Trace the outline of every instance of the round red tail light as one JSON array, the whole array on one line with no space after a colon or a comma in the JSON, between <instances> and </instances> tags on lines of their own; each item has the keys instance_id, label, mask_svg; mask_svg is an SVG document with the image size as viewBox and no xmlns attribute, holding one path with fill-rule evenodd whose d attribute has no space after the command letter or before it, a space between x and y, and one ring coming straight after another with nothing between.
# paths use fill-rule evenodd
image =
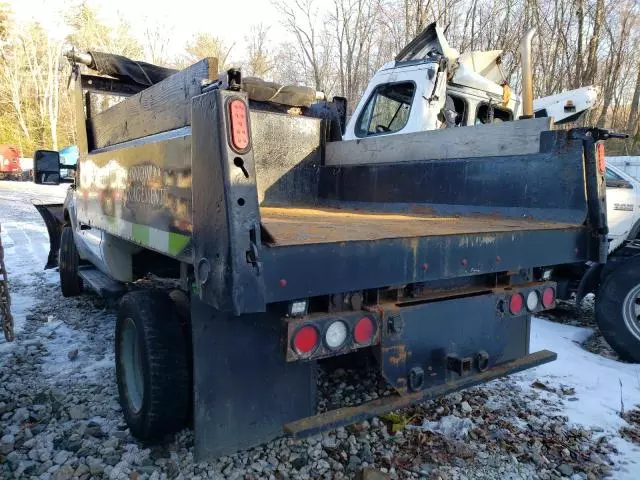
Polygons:
<instances>
[{"instance_id":1,"label":"round red tail light","mask_svg":"<svg viewBox=\"0 0 640 480\"><path fill-rule=\"evenodd\" d=\"M375 326L372 320L368 317L362 317L356 322L353 333L355 341L360 344L365 344L371 342L375 333Z\"/></svg>"},{"instance_id":2,"label":"round red tail light","mask_svg":"<svg viewBox=\"0 0 640 480\"><path fill-rule=\"evenodd\" d=\"M522 294L518 293L512 295L509 302L509 309L512 314L516 315L522 312L524 302L524 298Z\"/></svg>"},{"instance_id":3,"label":"round red tail light","mask_svg":"<svg viewBox=\"0 0 640 480\"><path fill-rule=\"evenodd\" d=\"M545 308L552 306L555 300L555 292L553 288L552 287L548 287L543 290L542 301L542 303Z\"/></svg>"},{"instance_id":4,"label":"round red tail light","mask_svg":"<svg viewBox=\"0 0 640 480\"><path fill-rule=\"evenodd\" d=\"M319 335L317 329L311 325L307 325L302 327L294 334L293 345L294 350L300 355L307 355L313 352L317 346L319 341Z\"/></svg>"}]
</instances>

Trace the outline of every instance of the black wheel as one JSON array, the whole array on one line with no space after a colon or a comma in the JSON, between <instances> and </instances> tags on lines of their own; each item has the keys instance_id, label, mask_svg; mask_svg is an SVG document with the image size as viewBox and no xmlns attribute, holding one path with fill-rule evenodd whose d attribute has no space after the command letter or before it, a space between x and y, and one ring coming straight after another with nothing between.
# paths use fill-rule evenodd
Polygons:
<instances>
[{"instance_id":1,"label":"black wheel","mask_svg":"<svg viewBox=\"0 0 640 480\"><path fill-rule=\"evenodd\" d=\"M120 403L126 420L133 435L140 440L154 440L183 428L187 425L190 399L190 385L186 341L177 312L171 299L163 292L151 290L142 290L126 294L121 300L117 317L115 345L116 359L116 373Z\"/></svg>"},{"instance_id":2,"label":"black wheel","mask_svg":"<svg viewBox=\"0 0 640 480\"><path fill-rule=\"evenodd\" d=\"M72 227L66 225L62 230L59 257L59 270L61 289L64 297L70 297L79 295L82 291L82 279L78 276L79 256L74 240Z\"/></svg>"},{"instance_id":3,"label":"black wheel","mask_svg":"<svg viewBox=\"0 0 640 480\"><path fill-rule=\"evenodd\" d=\"M598 326L606 340L623 359L635 362L640 362L640 260L632 261L612 271L601 284L596 296L595 315Z\"/></svg>"}]
</instances>

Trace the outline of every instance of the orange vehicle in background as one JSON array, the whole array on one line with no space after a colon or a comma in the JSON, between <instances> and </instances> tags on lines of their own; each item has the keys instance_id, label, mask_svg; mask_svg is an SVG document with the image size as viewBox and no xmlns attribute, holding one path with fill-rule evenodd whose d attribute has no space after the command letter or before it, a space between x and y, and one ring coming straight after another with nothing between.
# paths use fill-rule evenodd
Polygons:
<instances>
[{"instance_id":1,"label":"orange vehicle in background","mask_svg":"<svg viewBox=\"0 0 640 480\"><path fill-rule=\"evenodd\" d=\"M0 179L9 179L22 180L23 173L20 163L21 152L17 146L11 145L0 145Z\"/></svg>"}]
</instances>

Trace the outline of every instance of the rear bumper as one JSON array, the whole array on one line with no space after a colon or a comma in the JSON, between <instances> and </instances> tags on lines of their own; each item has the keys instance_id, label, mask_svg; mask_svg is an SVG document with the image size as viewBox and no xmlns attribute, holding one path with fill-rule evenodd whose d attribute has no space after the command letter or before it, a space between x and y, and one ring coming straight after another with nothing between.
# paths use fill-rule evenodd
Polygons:
<instances>
[{"instance_id":1,"label":"rear bumper","mask_svg":"<svg viewBox=\"0 0 640 480\"><path fill-rule=\"evenodd\" d=\"M547 350L543 350L494 367L482 373L479 373L411 394L403 396L395 395L375 400L353 407L348 407L335 410L305 418L287 424L283 427L286 433L296 438L314 435L322 431L348 425L357 422L394 410L403 408L457 391L475 386L556 360L557 354Z\"/></svg>"}]
</instances>

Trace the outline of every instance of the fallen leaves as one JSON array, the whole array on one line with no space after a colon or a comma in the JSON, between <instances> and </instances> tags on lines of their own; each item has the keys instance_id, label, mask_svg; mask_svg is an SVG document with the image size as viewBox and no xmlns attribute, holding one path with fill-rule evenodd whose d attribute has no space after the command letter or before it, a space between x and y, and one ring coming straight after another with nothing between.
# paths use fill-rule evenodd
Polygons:
<instances>
[{"instance_id":1,"label":"fallen leaves","mask_svg":"<svg viewBox=\"0 0 640 480\"><path fill-rule=\"evenodd\" d=\"M629 426L622 427L620 430L621 435L631 441L637 444L640 444L640 407L636 407L636 408L627 412L621 416L628 422Z\"/></svg>"}]
</instances>

